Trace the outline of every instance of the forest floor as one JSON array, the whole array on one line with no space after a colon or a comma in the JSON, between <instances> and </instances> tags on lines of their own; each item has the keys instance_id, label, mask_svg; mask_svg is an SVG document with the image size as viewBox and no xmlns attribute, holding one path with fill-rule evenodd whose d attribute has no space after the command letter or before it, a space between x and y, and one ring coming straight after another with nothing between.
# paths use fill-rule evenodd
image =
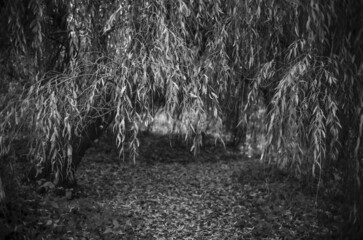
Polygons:
<instances>
[{"instance_id":1,"label":"forest floor","mask_svg":"<svg viewBox=\"0 0 363 240\"><path fill-rule=\"evenodd\" d=\"M249 158L237 152L216 146L205 147L196 159L185 145L171 144L167 136L147 135L141 139L140 155L135 163L119 161L115 148L106 141L99 141L88 153L77 172L78 186L73 192L66 191L65 196L57 196L56 191L40 194L34 192L32 186L24 186L22 198L17 199L18 208L13 215L8 215L11 219L14 233L8 239L20 239L26 235L30 239L149 239L312 239L330 239L339 232L339 226L341 219L330 203L319 199L312 187L304 187L299 180L290 177L282 172L273 170L253 158ZM22 214L21 218L15 214Z\"/></svg>"}]
</instances>

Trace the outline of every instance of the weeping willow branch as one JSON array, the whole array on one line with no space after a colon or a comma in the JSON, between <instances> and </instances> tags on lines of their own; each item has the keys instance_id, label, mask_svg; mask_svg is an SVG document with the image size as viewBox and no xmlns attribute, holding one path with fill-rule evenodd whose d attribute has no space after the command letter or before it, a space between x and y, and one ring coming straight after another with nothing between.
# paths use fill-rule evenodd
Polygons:
<instances>
[{"instance_id":1,"label":"weeping willow branch","mask_svg":"<svg viewBox=\"0 0 363 240\"><path fill-rule=\"evenodd\" d=\"M334 95L325 95L333 92L331 90L336 82L332 74L323 68L324 63L312 59L312 56L308 56L298 61L288 69L286 74L279 82L271 102L271 107L269 121L267 131L267 144L262 157L275 162L282 168L294 166L297 173L301 173L301 167L313 160L312 165L312 172L314 175L317 167L321 170L323 161L327 155L326 142L330 141L331 148L336 148L337 140L339 133L339 122L337 114L337 104L334 100ZM328 130L332 137L328 138Z\"/></svg>"}]
</instances>

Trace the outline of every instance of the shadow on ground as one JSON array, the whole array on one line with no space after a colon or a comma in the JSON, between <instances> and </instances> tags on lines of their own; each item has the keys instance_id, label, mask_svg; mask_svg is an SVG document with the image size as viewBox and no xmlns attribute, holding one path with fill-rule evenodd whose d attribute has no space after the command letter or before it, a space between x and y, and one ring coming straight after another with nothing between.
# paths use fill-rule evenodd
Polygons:
<instances>
[{"instance_id":1,"label":"shadow on ground","mask_svg":"<svg viewBox=\"0 0 363 240\"><path fill-rule=\"evenodd\" d=\"M17 227L9 239L100 239L332 239L339 231L338 225L341 220L334 212L316 201L315 192L301 186L299 181L290 177L281 171L275 171L252 159L219 146L205 146L197 158L190 153L188 145L170 141L167 136L146 135L141 138L140 153L135 164L118 158L117 151L109 141L102 140L89 150L78 172L79 187L72 191L67 189L65 196L57 196L54 191L43 195L35 194L30 187L23 189L26 193L18 203L19 210L31 206L24 212L14 210L14 214L25 217L13 217L13 223L8 225Z\"/></svg>"}]
</instances>

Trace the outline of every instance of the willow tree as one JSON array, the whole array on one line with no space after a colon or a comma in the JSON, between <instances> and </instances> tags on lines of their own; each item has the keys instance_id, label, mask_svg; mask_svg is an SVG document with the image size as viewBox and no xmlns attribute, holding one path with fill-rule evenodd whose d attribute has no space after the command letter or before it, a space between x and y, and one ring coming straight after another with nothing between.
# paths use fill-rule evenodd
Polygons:
<instances>
[{"instance_id":1,"label":"willow tree","mask_svg":"<svg viewBox=\"0 0 363 240\"><path fill-rule=\"evenodd\" d=\"M251 104L259 93L263 94L268 105L268 113L266 137L267 141L262 158L281 167L289 168L297 174L311 174L320 180L333 175L333 170L339 173L332 178L336 181L342 177L341 187L351 208L347 218L349 223L342 233L358 239L362 234L361 228L363 213L362 190L361 186L362 176L362 130L363 126L362 107L362 57L363 43L362 39L363 1L332 1L326 2L310 0L312 1L280 1L260 2L255 12L257 27L254 32L260 39L261 53L266 57L258 61L258 68L250 92Z\"/></svg>"},{"instance_id":2,"label":"willow tree","mask_svg":"<svg viewBox=\"0 0 363 240\"><path fill-rule=\"evenodd\" d=\"M41 44L37 45L31 57L38 57L39 63L37 73L24 90L19 100L10 102L1 112L4 120L1 126L5 136L2 140L1 144L5 150L16 130L21 128L29 133L29 154L36 165L33 172L34 177L53 181L57 184L66 185L75 183L74 172L88 147L112 123L121 152L124 151L126 132L129 133L129 147L135 157L138 145L137 135L139 128L137 123L153 118L155 107L163 107L170 117L193 115L193 119L185 117L181 118L193 131L195 150L200 143L201 133L198 129L198 117L210 111L215 118L219 118L218 91L215 87L223 87L223 80L228 74L225 56L218 54L224 51L224 41L218 42L214 39L223 30L218 16L222 14L218 6L214 9L215 13L211 16L204 13L205 5L195 8L181 1L170 3L148 1L132 2L123 1L102 3L93 1L87 2L52 1L48 2L32 1L38 4L42 16L33 19L41 22L36 26L24 23L21 27L28 28L44 37L38 39ZM216 29L207 40L207 27L201 37L199 26L212 21L212 29ZM20 47L32 49L32 45L25 42ZM15 3L25 8L20 1ZM213 61L204 61L210 57ZM209 42L214 44L206 47Z\"/></svg>"},{"instance_id":3,"label":"willow tree","mask_svg":"<svg viewBox=\"0 0 363 240\"><path fill-rule=\"evenodd\" d=\"M30 0L26 2L18 1L6 1L2 6L1 25L8 33L1 40L10 46L13 65L30 64L32 71L20 84L25 90L15 100L6 88L8 100L0 112L2 118L0 146L4 154L20 128L29 134L29 155L36 166L34 176L52 181L58 184L73 184L75 171L87 148L111 123L121 152L130 147L133 156L137 155L139 123L150 121L158 108L163 108L170 118L177 118L189 126L195 150L201 143L201 118L206 114L219 121L224 120L225 128L233 132L232 142L244 141L250 114L262 98L267 108L266 145L262 159L289 169L296 174L328 175L332 167L339 170L346 182L348 201L352 207L351 226L359 227L362 220L361 182L362 136L362 42L362 1L335 0L327 2L315 0L255 1L167 1L158 0L148 1L50 1Z\"/></svg>"}]
</instances>

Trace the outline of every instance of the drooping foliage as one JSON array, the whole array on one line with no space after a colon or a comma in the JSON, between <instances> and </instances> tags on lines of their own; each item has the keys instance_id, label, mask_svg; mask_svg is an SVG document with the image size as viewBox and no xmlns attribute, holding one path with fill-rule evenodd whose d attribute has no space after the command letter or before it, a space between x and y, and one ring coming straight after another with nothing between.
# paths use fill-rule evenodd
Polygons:
<instances>
[{"instance_id":1,"label":"drooping foliage","mask_svg":"<svg viewBox=\"0 0 363 240\"><path fill-rule=\"evenodd\" d=\"M296 0L274 1L189 1L185 0L171 1L121 1L64 1L16 0L3 2L1 6L1 39L1 71L6 72L1 79L1 119L0 153L5 156L12 141L18 137L20 130L29 134L29 153L37 167L34 174L57 182L74 181L74 172L87 149L111 123L116 136L116 141L121 153L129 149L133 157L137 155L140 122L150 122L160 107L171 118L184 123L193 139L193 148L196 152L202 143L203 119L208 116L223 124L223 128L231 133L230 141L234 144L245 143L251 114L259 109L262 100L266 109L266 141L262 159L286 168L297 174L325 175L337 168L349 187L349 200L353 208L352 223L362 222L361 182L362 156L362 52L363 1L302 1Z\"/></svg>"},{"instance_id":2,"label":"drooping foliage","mask_svg":"<svg viewBox=\"0 0 363 240\"><path fill-rule=\"evenodd\" d=\"M269 89L272 93L268 102L269 114L266 137L267 142L263 157L284 167L291 166L298 172L309 169L303 166L311 167L312 174L327 174L336 168L344 176L347 192L353 206L353 213L350 218L358 227L362 217L361 186L361 147L361 128L362 124L361 115L362 47L361 35L362 11L362 1L336 1L324 2L310 1L306 3L296 1L282 18L277 15L273 17L281 20L286 23L282 29L285 45L271 60L264 63L257 74L253 89L258 89L258 86L270 85Z\"/></svg>"}]
</instances>

